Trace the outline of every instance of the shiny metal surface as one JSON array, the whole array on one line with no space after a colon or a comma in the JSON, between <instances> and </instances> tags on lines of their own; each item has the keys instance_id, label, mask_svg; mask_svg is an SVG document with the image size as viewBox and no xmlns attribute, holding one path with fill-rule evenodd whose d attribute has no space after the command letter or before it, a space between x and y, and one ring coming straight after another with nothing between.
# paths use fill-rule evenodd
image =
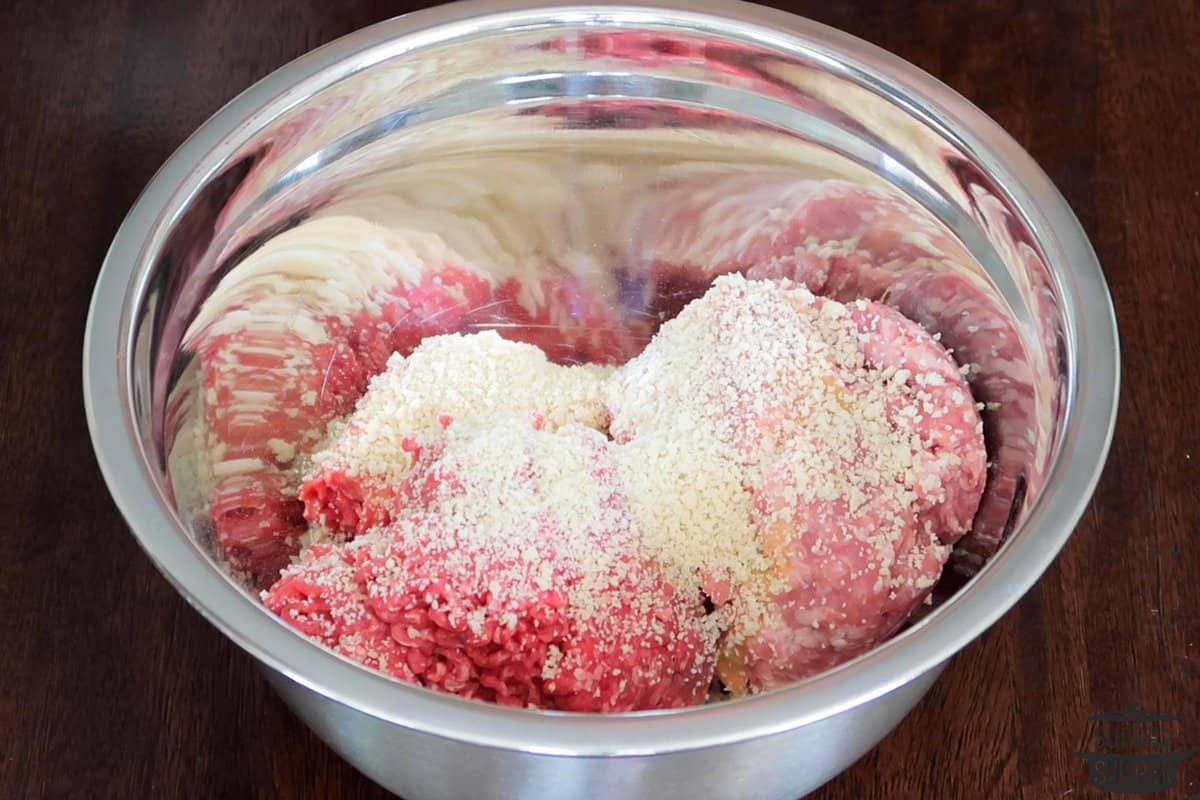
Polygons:
<instances>
[{"instance_id":1,"label":"shiny metal surface","mask_svg":"<svg viewBox=\"0 0 1200 800\"><path fill-rule=\"evenodd\" d=\"M1095 485L1112 433L1118 382L1116 326L1100 268L1076 220L1048 179L1011 139L969 103L910 65L846 35L778 12L743 4L562 7L485 1L440 7L375 26L332 43L277 71L232 101L185 143L149 185L118 232L97 283L84 347L85 393L93 442L113 496L151 559L200 612L266 665L280 693L317 732L363 771L408 798L548 796L792 797L821 784L881 738L925 692L945 661L1013 605L1063 546ZM653 206L655 187L699 175L718 181L741 174L776 182L831 176L893 188L941 223L965 257L861 278L850 290L882 297L939 330L963 360L981 365L975 392L998 406L985 418L993 473L974 531L954 559L953 596L898 637L847 665L803 683L745 700L676 712L595 717L499 709L428 692L372 674L312 644L274 618L210 556L202 506L178 441L198 398L185 333L219 279L267 237L309 217L335 213L419 220L463 249L483 246L464 232L480 227L516 232L505 246L482 255L498 264L544 255L597 269L639 270L638 231L619 223L640 206Z\"/></svg>"},{"instance_id":2,"label":"shiny metal surface","mask_svg":"<svg viewBox=\"0 0 1200 800\"><path fill-rule=\"evenodd\" d=\"M557 798L585 800L596 798L736 798L740 800L791 800L824 783L862 757L911 710L942 672L942 664L867 705L821 720L801 729L705 749L613 759L542 755L516 751L499 751L464 742L434 737L388 723L315 694L269 669L266 673L271 684L307 725L364 774L406 799L447 800L454 798Z\"/></svg>"}]
</instances>

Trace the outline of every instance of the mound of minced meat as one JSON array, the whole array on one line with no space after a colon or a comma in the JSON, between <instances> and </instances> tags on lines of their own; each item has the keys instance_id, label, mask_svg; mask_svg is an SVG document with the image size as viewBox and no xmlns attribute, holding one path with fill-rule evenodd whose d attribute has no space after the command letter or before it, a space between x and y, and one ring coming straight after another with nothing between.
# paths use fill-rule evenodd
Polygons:
<instances>
[{"instance_id":1,"label":"mound of minced meat","mask_svg":"<svg viewBox=\"0 0 1200 800\"><path fill-rule=\"evenodd\" d=\"M264 594L266 605L298 629L350 658L403 680L470 697L508 704L568 710L605 711L676 707L702 702L715 678L731 693L760 691L823 671L865 651L894 632L935 584L953 542L966 531L983 487L985 460L979 414L957 366L926 331L885 306L863 301L840 305L787 282L727 275L665 324L642 352L620 368L554 365L536 347L487 333L430 337L406 356L393 355L346 419L331 425L300 490L312 542Z\"/></svg>"},{"instance_id":2,"label":"mound of minced meat","mask_svg":"<svg viewBox=\"0 0 1200 800\"><path fill-rule=\"evenodd\" d=\"M232 568L287 624L341 655L400 680L478 700L523 707L601 712L672 708L775 688L845 663L894 635L929 596L955 544L972 526L988 472L981 417L963 370L931 332L888 305L853 297L882 295L871 279L954 250L953 243L894 199L846 183L814 181L767 187L735 176L719 184L686 183L649 196L628 238L646 261L643 281L624 284L604 270L576 274L550 263L504 270L471 262L433 233L389 228L346 215L312 220L271 239L228 274L187 335L200 365L214 543ZM628 292L640 292L641 314L623 315Z\"/></svg>"}]
</instances>

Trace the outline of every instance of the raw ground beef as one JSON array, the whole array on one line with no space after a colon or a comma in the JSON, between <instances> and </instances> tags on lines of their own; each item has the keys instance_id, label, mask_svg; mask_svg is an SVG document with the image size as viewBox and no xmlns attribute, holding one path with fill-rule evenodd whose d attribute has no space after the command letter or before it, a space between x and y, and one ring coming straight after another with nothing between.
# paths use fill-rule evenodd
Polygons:
<instances>
[{"instance_id":1,"label":"raw ground beef","mask_svg":"<svg viewBox=\"0 0 1200 800\"><path fill-rule=\"evenodd\" d=\"M493 331L478 334L430 337L407 356L393 354L384 371L371 380L370 389L357 408L314 459L315 468L299 489L306 519L336 534L359 534L391 520L391 503L413 458L404 448L412 435L435 430L453 418L484 412L503 411L536 413L552 430L572 422L602 429L606 421L600 393L611 370L593 365L562 365L551 363L540 349L530 344L502 339Z\"/></svg>"},{"instance_id":2,"label":"raw ground beef","mask_svg":"<svg viewBox=\"0 0 1200 800\"><path fill-rule=\"evenodd\" d=\"M515 705L578 711L616 711L678 707L702 702L711 681L715 658L715 627L705 618L699 590L672 586L641 547L613 459L613 446L602 433L573 423L549 432L530 414L481 415L411 442L416 464L398 488L393 522L342 545L314 545L264 596L266 605L294 626L353 659L401 679L468 697Z\"/></svg>"},{"instance_id":3,"label":"raw ground beef","mask_svg":"<svg viewBox=\"0 0 1200 800\"><path fill-rule=\"evenodd\" d=\"M927 597L952 550L975 520L987 468L979 410L960 369L928 330L888 306L855 297L899 298L912 319L942 318L947 303L976 309L985 326L998 314L949 263L968 258L959 244L899 199L849 183L732 176L679 183L648 194L632 225L621 300L571 274L490 278L429 234L397 232L352 218L325 218L277 236L227 276L189 338L203 365L217 543L235 569L263 588L265 604L298 630L368 667L429 687L500 704L606 712L702 703L714 674L734 694L766 690L842 664L892 635ZM995 325L992 359L1010 355L1013 339ZM644 350L623 364L660 319L667 319ZM621 308L644 309L635 325L617 317ZM974 333L950 324L970 353Z\"/></svg>"},{"instance_id":4,"label":"raw ground beef","mask_svg":"<svg viewBox=\"0 0 1200 800\"><path fill-rule=\"evenodd\" d=\"M963 365L970 365L971 389L988 413L988 442L992 465L986 497L968 533L960 539L951 558L957 572L970 577L998 547L1007 532L1013 505L1039 485L1041 474L1029 472L1028 465L1041 463L1051 396L1038 399L1031 360L1040 356L1028 349L998 295L965 247L908 200L878 189L836 180L816 180L758 172L744 174L694 175L643 194L643 207L630 213L626 261L630 272L643 277L644 303L668 318L703 292L712 276L740 270L752 278L790 278L820 295L847 302L862 298L883 303L938 334L940 343ZM1003 215L984 203L979 223L988 226L1007 225ZM1031 250L1018 258L1037 259ZM1049 396L1054 387L1041 387Z\"/></svg>"},{"instance_id":5,"label":"raw ground beef","mask_svg":"<svg viewBox=\"0 0 1200 800\"><path fill-rule=\"evenodd\" d=\"M886 306L859 301L847 307L867 369L889 376L883 410L889 427L906 434L913 446L911 457L899 465L912 491L899 494L873 479L889 471L878 450L849 446L830 448L830 442L798 436L773 463L755 494L755 515L764 547L788 586L765 603L758 631L724 648L720 676L731 690L763 690L819 673L861 654L888 638L904 623L937 582L953 546L968 530L980 501L986 475L986 457L979 414L971 394L957 367L926 331ZM814 460L849 478L834 499L797 492L796 466L811 462L825 448ZM852 384L842 390L858 391Z\"/></svg>"},{"instance_id":6,"label":"raw ground beef","mask_svg":"<svg viewBox=\"0 0 1200 800\"><path fill-rule=\"evenodd\" d=\"M630 445L666 430L686 462L703 457L725 467L697 492L726 511L743 506L729 474L753 500L741 521L711 514L692 530L678 529L664 539L679 544L718 530L733 542L730 551L743 552L749 536L766 564L701 565L701 584L714 603L729 599L730 622L723 641L719 676L734 693L763 690L816 673L854 657L892 634L934 585L953 543L967 530L978 503L986 470L979 412L958 369L929 333L885 306L860 300L845 306L792 286L731 275L718 278L707 293L662 327L648 347L614 376L609 392L613 437ZM644 467L649 475L672 472L652 462ZM690 496L681 486L655 496ZM674 521L688 518L665 500Z\"/></svg>"},{"instance_id":7,"label":"raw ground beef","mask_svg":"<svg viewBox=\"0 0 1200 800\"><path fill-rule=\"evenodd\" d=\"M462 329L483 330L494 327L508 338L532 342L564 362L594 361L604 363L622 358L617 325L601 320L606 304L588 295L586 287L570 275L544 279L536 291L519 291L510 280L494 286L485 275L456 256L433 235L391 231L354 218L332 217L310 222L276 237L228 274L189 333L188 345L201 359L206 395L205 411L213 460L212 516L218 544L233 568L259 587L269 584L297 550L306 527L295 468L324 436L328 423L351 412L372 377L383 370L391 353L407 354L426 337Z\"/></svg>"}]
</instances>

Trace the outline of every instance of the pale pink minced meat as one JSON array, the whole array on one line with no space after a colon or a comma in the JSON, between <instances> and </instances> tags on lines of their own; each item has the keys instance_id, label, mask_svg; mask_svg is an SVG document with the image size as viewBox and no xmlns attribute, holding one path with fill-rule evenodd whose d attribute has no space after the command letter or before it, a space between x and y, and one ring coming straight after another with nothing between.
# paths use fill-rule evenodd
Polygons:
<instances>
[{"instance_id":1,"label":"pale pink minced meat","mask_svg":"<svg viewBox=\"0 0 1200 800\"><path fill-rule=\"evenodd\" d=\"M534 342L557 361L617 362L631 354L598 289L562 271L539 273L498 281L454 252L436 235L384 228L354 217L331 217L307 222L272 239L229 272L206 303L185 340L200 358L205 391L205 418L212 464L211 513L217 545L235 570L257 586L267 586L298 551L307 527L298 490L304 458L325 438L327 425L351 412L372 377L382 371L392 353L407 354L425 338L462 329L479 330L494 327L511 340Z\"/></svg>"},{"instance_id":2,"label":"pale pink minced meat","mask_svg":"<svg viewBox=\"0 0 1200 800\"><path fill-rule=\"evenodd\" d=\"M292 625L345 655L401 679L474 698L546 708L610 711L681 706L701 701L714 673L735 694L765 690L841 664L889 637L927 595L979 502L985 467L980 418L960 371L931 335L890 308L863 300L844 305L786 281L749 280L737 274L718 277L706 294L666 323L642 353L617 370L552 365L534 348L486 334L433 337L407 357L396 356L314 458L316 470L302 490L311 520L339 538L312 544L265 595L266 603Z\"/></svg>"},{"instance_id":3,"label":"pale pink minced meat","mask_svg":"<svg viewBox=\"0 0 1200 800\"><path fill-rule=\"evenodd\" d=\"M751 278L789 278L816 293L845 303L862 298L882 302L935 332L961 365L970 365L972 394L991 412L988 419L990 456L989 489L969 531L957 543L951 558L956 570L969 577L1000 545L1025 482L1031 493L1040 483L1038 450L1048 415L1044 405L1058 397L1053 388L1039 402L1033 362L1040 356L1028 349L999 296L968 250L924 210L892 192L839 180L812 180L782 173L696 174L656 187L630 215L627 261L646 281L644 302L668 317L703 292L712 276L740 270ZM1000 231L1011 225L1005 210L982 188L963 181L983 225ZM1037 258L1033 250L1021 244L1013 257L1023 261ZM1031 266L1029 279L1038 281L1045 267Z\"/></svg>"},{"instance_id":4,"label":"pale pink minced meat","mask_svg":"<svg viewBox=\"0 0 1200 800\"><path fill-rule=\"evenodd\" d=\"M734 694L766 690L846 662L892 635L930 593L955 542L970 528L982 493L986 461L979 410L959 368L932 334L885 304L815 297L795 276L843 296L880 261L929 261L931 251L951 247L926 227L905 224L903 208L870 191L831 182L796 184L774 193L775 210L731 238L729 224L768 200L752 185L731 179L729 203L667 204L659 229L642 231L652 262L649 305L670 317L642 352L620 368L569 363L620 361L630 353L620 326L594 319L613 305L566 282L527 293L520 282L494 283L432 238L354 225L349 239L336 222L279 237L227 300L224 316L199 330L217 486L214 507L218 543L237 567L263 586L265 604L295 628L354 660L405 681L479 700L541 708L595 712L669 708L702 702L715 675ZM499 325L508 341L493 332L452 333Z\"/></svg>"},{"instance_id":5,"label":"pale pink minced meat","mask_svg":"<svg viewBox=\"0 0 1200 800\"><path fill-rule=\"evenodd\" d=\"M609 394L614 438L631 446L668 430L676 448L720 464L719 478L697 490L713 504L736 513L722 517L721 531L742 553L749 538L757 548L757 562L703 564L699 571L705 589L715 602L730 599L718 675L734 693L762 690L814 674L856 656L893 633L934 585L953 543L969 525L982 490L985 462L980 419L968 388L948 355L927 332L884 306L860 300L845 306L785 282L751 281L732 274L717 279L710 290L663 327L649 346L614 377ZM678 532L681 542L697 531ZM649 465L646 473L670 472Z\"/></svg>"},{"instance_id":6,"label":"pale pink minced meat","mask_svg":"<svg viewBox=\"0 0 1200 800\"><path fill-rule=\"evenodd\" d=\"M464 696L505 704L576 711L616 711L679 707L703 701L714 671L716 630L696 587L674 586L642 543L614 458L615 446L599 431L573 423L548 431L538 416L503 413L479 415L409 441L416 461L397 490L392 521L342 545L314 544L264 596L266 605L298 629L355 660L400 679Z\"/></svg>"},{"instance_id":7,"label":"pale pink minced meat","mask_svg":"<svg viewBox=\"0 0 1200 800\"><path fill-rule=\"evenodd\" d=\"M912 454L864 446L864 433L858 426L851 441L837 442L838 437L810 436L815 430L805 428L772 465L755 494L755 515L767 553L787 582L787 588L771 597L756 631L724 648L720 673L729 687L757 690L781 685L822 672L865 652L895 633L934 586L955 543L969 528L982 493L986 468L981 422L968 388L946 353L924 330L886 306L860 301L847 306L854 328L866 335L857 338L867 371L888 376L881 406L893 442L907 442ZM837 477L831 484L801 476L812 469ZM858 396L863 381L859 378L841 390ZM868 388L863 408L876 405ZM883 482L890 475L902 484ZM832 485L834 497L821 491Z\"/></svg>"}]
</instances>

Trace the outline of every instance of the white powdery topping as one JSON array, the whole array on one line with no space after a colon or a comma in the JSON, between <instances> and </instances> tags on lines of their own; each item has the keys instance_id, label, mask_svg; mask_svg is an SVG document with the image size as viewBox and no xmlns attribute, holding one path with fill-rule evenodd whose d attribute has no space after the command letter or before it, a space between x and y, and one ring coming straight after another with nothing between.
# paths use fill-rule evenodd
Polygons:
<instances>
[{"instance_id":1,"label":"white powdery topping","mask_svg":"<svg viewBox=\"0 0 1200 800\"><path fill-rule=\"evenodd\" d=\"M439 429L448 421L468 415L494 411L533 412L542 415L550 431L572 422L603 429L606 416L602 400L604 383L612 369L590 365L562 366L550 363L540 349L532 345L504 340L493 331L472 334L436 336L424 340L407 358L395 353L389 360L385 371L371 380L368 390L329 447L314 454L312 462L316 468L334 467L395 486L411 468L411 455L403 449L405 439L417 433Z\"/></svg>"},{"instance_id":2,"label":"white powdery topping","mask_svg":"<svg viewBox=\"0 0 1200 800\"><path fill-rule=\"evenodd\" d=\"M436 473L451 480L439 481L436 492L424 508L453 523L448 528L454 544L465 543L473 550L491 549L497 563L513 559L534 567L541 563L536 550L527 547L538 533L529 529L530 522L542 518L553 520L554 544L564 560L578 565L602 557L589 548L589 536L599 530L629 537L629 528L618 505L604 501L613 488L601 485L597 475L611 457L608 440L602 433L580 425L567 425L557 430L536 429L528 414L503 412L477 412L446 428L441 452L436 456Z\"/></svg>"},{"instance_id":3,"label":"white powdery topping","mask_svg":"<svg viewBox=\"0 0 1200 800\"><path fill-rule=\"evenodd\" d=\"M562 660L563 654L562 650L556 645L550 645L548 651L546 659L543 666L542 675L543 679L551 679L557 676L559 667Z\"/></svg>"},{"instance_id":4,"label":"white powdery topping","mask_svg":"<svg viewBox=\"0 0 1200 800\"><path fill-rule=\"evenodd\" d=\"M617 459L622 480L627 490L630 508L646 544L675 586L696 586L700 581L711 587L712 582L744 585L765 572L769 565L759 552L751 512L751 496L742 485L741 470L722 456L714 439L698 429L682 430L676 428L651 432L617 448Z\"/></svg>"},{"instance_id":5,"label":"white powdery topping","mask_svg":"<svg viewBox=\"0 0 1200 800\"><path fill-rule=\"evenodd\" d=\"M293 563L299 561L302 553L311 547L319 545L329 545L339 543L340 539L322 525L318 523L309 524L307 531L299 537L299 550L293 558Z\"/></svg>"},{"instance_id":6,"label":"white powdery topping","mask_svg":"<svg viewBox=\"0 0 1200 800\"><path fill-rule=\"evenodd\" d=\"M426 445L437 449L432 461L417 468L422 486L432 477L432 495L424 497L419 514L357 538L352 546L383 536L410 540L414 551L439 554L444 574L471 576L475 584L488 592L490 613L517 609L543 591L563 592L572 609L572 619L602 637L616 639L621 625L628 625L631 612L637 618L652 616L661 597L645 591L630 595L629 587L647 587L648 558L620 490L613 459L615 447L603 433L575 423L553 430L538 428L527 413L494 412L473 414L426 438ZM397 559L397 581L405 581L403 559ZM625 592L611 591L630 580ZM379 586L398 585L384 578Z\"/></svg>"},{"instance_id":7,"label":"white powdery topping","mask_svg":"<svg viewBox=\"0 0 1200 800\"><path fill-rule=\"evenodd\" d=\"M924 450L913 428L894 419L919 418L920 404L913 402L903 374L868 366L860 346L864 339L846 305L817 298L800 286L728 275L717 279L707 293L663 326L653 341L609 382L612 433L618 442L627 442L620 462L631 488L632 507L646 530L647 542L666 565L695 565L702 573L730 577L738 592L734 638L752 633L759 610L782 585L794 514L810 504L844 503L850 520L872 508L899 512L913 507L920 488L927 494L940 489L937 476L917 468L914 458ZM877 530L864 532L885 561L905 529L901 514L884 513ZM762 493L763 507L751 511L750 492ZM853 311L869 313L869 305L861 302ZM888 404L901 406L889 419Z\"/></svg>"},{"instance_id":8,"label":"white powdery topping","mask_svg":"<svg viewBox=\"0 0 1200 800\"><path fill-rule=\"evenodd\" d=\"M762 452L771 451L787 432L787 418L805 414L811 396L820 390L822 375L812 369L826 346L818 337L808 316L797 313L797 306L810 306L814 297L801 287L785 291L769 281L748 281L739 275L719 277L703 297L689 304L676 318L665 324L644 351L625 366L609 385L608 398L613 413L612 432L619 442L646 431L678 428L687 436L695 429L704 436L716 436L726 457L745 466L760 461Z\"/></svg>"}]
</instances>

